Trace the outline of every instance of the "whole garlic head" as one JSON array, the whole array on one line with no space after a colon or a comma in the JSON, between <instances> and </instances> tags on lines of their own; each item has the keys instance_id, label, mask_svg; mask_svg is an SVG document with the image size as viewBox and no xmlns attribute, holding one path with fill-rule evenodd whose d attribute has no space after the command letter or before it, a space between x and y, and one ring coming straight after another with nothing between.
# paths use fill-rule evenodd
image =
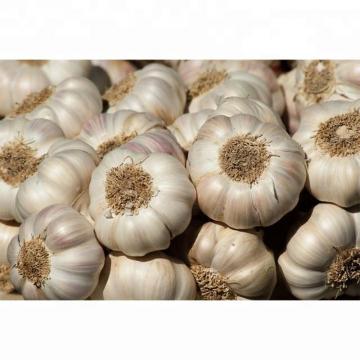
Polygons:
<instances>
[{"instance_id":1,"label":"whole garlic head","mask_svg":"<svg viewBox=\"0 0 360 360\"><path fill-rule=\"evenodd\" d=\"M0 126L0 219L5 220L15 219L20 222L30 215L51 204L60 203L72 205L83 192L87 190L91 174L96 165L98 160L95 152L90 146L79 140L71 140L65 139L62 130L53 122L43 119L29 121L22 118L17 118L13 120L1 120Z\"/></svg>"},{"instance_id":2,"label":"whole garlic head","mask_svg":"<svg viewBox=\"0 0 360 360\"><path fill-rule=\"evenodd\" d=\"M90 71L91 65L90 61L80 60L32 60L6 61L2 60L0 63L0 115L6 115L11 112L16 105L22 103L29 94L40 91L45 88L51 85L56 85L70 77L83 76L88 76Z\"/></svg>"},{"instance_id":3,"label":"whole garlic head","mask_svg":"<svg viewBox=\"0 0 360 360\"><path fill-rule=\"evenodd\" d=\"M50 86L45 88L39 92L31 93L26 97L24 101L16 106L8 115L9 119L20 116L30 120L41 118L47 119L57 124L63 131L66 137L72 138L80 133L83 123L90 118L99 114L102 110L102 102L100 94L94 84L86 78L74 77L66 80L55 86Z\"/></svg>"},{"instance_id":4,"label":"whole garlic head","mask_svg":"<svg viewBox=\"0 0 360 360\"><path fill-rule=\"evenodd\" d=\"M240 298L269 299L276 284L276 266L273 254L267 249L262 240L263 232L254 230L246 231L235 230L220 224L209 222L203 225L188 255L191 263L191 270L194 276L198 286L200 299L209 300L232 300Z\"/></svg>"},{"instance_id":5,"label":"whole garlic head","mask_svg":"<svg viewBox=\"0 0 360 360\"><path fill-rule=\"evenodd\" d=\"M302 113L300 127L293 137L303 148L308 159L308 176L307 187L314 197L321 201L332 202L344 207L348 207L360 203L360 100L352 102L346 101L331 101L306 108Z\"/></svg>"},{"instance_id":6,"label":"whole garlic head","mask_svg":"<svg viewBox=\"0 0 360 360\"><path fill-rule=\"evenodd\" d=\"M85 299L93 292L98 283L100 273L104 263L104 253L95 236L93 228L83 216L73 209L64 205L54 205L43 209L38 213L28 217L20 227L18 236L13 238L8 248L8 259L11 266L10 278L16 289L27 299L66 299L70 300Z\"/></svg>"},{"instance_id":7,"label":"whole garlic head","mask_svg":"<svg viewBox=\"0 0 360 360\"><path fill-rule=\"evenodd\" d=\"M360 213L358 208L348 211L331 204L318 204L314 208L309 219L298 229L288 242L286 250L280 257L278 261L286 281L293 295L300 299L314 299L333 298L343 294L354 296L360 296L360 288L359 284L360 274L360 245L359 241L360 225Z\"/></svg>"},{"instance_id":8,"label":"whole garlic head","mask_svg":"<svg viewBox=\"0 0 360 360\"><path fill-rule=\"evenodd\" d=\"M233 117L217 116L210 119L201 127L196 140L190 149L188 156L187 163L191 178L196 187L198 203L202 211L211 219L223 222L229 226L238 229L247 229L259 226L268 226L278 221L281 217L294 208L298 201L299 195L304 186L306 175L306 170L304 154L299 145L280 127L276 125L262 122L250 115L238 115Z\"/></svg>"},{"instance_id":9,"label":"whole garlic head","mask_svg":"<svg viewBox=\"0 0 360 360\"><path fill-rule=\"evenodd\" d=\"M171 124L176 118L182 114L185 106L186 99L185 88L178 74L172 69L166 66L159 64L150 64L139 70L132 73L122 81L112 86L104 95L104 99L108 101L110 106L108 110L111 113L119 110L128 109L140 112L148 112L163 119L167 124Z\"/></svg>"},{"instance_id":10,"label":"whole garlic head","mask_svg":"<svg viewBox=\"0 0 360 360\"><path fill-rule=\"evenodd\" d=\"M284 128L284 125L279 115L262 102L248 98L232 97L228 97L220 100L215 110L202 110L196 113L188 113L183 115L176 119L174 123L168 127L184 150L188 151L195 140L202 125L210 118L219 115L232 116L240 114L246 114L255 116L262 121L276 124Z\"/></svg>"},{"instance_id":11,"label":"whole garlic head","mask_svg":"<svg viewBox=\"0 0 360 360\"><path fill-rule=\"evenodd\" d=\"M94 299L117 300L191 300L196 298L196 288L194 279L189 269L185 264L178 260L168 256L161 252L155 252L140 258L129 257L120 253L110 253L106 258L105 266L101 274L99 284L91 298Z\"/></svg>"},{"instance_id":12,"label":"whole garlic head","mask_svg":"<svg viewBox=\"0 0 360 360\"><path fill-rule=\"evenodd\" d=\"M115 149L105 156L93 173L89 187L90 201L89 211L95 222L95 230L100 242L109 249L122 252L130 256L142 256L150 252L165 249L169 246L171 239L185 230L190 222L192 207L195 200L195 190L188 177L187 171L178 160L168 154L160 153L143 154L130 152L126 149Z\"/></svg>"}]
</instances>

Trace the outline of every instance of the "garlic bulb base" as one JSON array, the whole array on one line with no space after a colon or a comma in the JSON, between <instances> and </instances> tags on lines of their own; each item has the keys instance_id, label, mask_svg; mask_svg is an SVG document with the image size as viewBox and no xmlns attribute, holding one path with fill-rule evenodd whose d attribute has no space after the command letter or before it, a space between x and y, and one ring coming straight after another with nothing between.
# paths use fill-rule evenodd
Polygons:
<instances>
[{"instance_id":1,"label":"garlic bulb base","mask_svg":"<svg viewBox=\"0 0 360 360\"><path fill-rule=\"evenodd\" d=\"M126 95L130 93L133 88L135 84L136 79L134 74L130 73L127 77L116 84L112 85L105 93L102 98L108 102L110 106L114 106L115 105L123 99Z\"/></svg>"},{"instance_id":2,"label":"garlic bulb base","mask_svg":"<svg viewBox=\"0 0 360 360\"><path fill-rule=\"evenodd\" d=\"M9 265L2 264L1 266L0 264L0 294L3 293L8 294L14 291L14 287L11 282L10 279L10 271L11 269Z\"/></svg>"}]
</instances>

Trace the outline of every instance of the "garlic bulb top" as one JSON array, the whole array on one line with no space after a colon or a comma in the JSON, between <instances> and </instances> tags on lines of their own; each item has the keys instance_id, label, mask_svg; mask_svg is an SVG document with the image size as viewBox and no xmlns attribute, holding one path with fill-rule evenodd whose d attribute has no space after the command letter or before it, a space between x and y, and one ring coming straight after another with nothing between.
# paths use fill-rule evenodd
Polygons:
<instances>
[{"instance_id":1,"label":"garlic bulb top","mask_svg":"<svg viewBox=\"0 0 360 360\"><path fill-rule=\"evenodd\" d=\"M181 116L171 125L168 128L174 135L181 146L187 151L188 151L195 140L202 125L210 118L219 115L232 116L240 114L246 114L255 116L262 121L276 124L284 128L284 125L279 115L263 103L259 101L248 98L232 97L226 97L228 98L219 99L216 110L202 110L196 113L188 113Z\"/></svg>"},{"instance_id":2,"label":"garlic bulb top","mask_svg":"<svg viewBox=\"0 0 360 360\"><path fill-rule=\"evenodd\" d=\"M245 298L251 298L266 299L270 297L275 286L276 282L276 266L273 254L267 249L262 240L262 232L253 230L247 231L239 231L219 224L209 222L203 225L189 253L189 257L191 264L191 270L197 282L199 291L199 295L201 299L210 300L215 300Z\"/></svg>"},{"instance_id":3,"label":"garlic bulb top","mask_svg":"<svg viewBox=\"0 0 360 360\"><path fill-rule=\"evenodd\" d=\"M167 248L172 238L184 231L190 222L192 207L195 200L195 190L188 177L187 171L178 160L168 154L160 153L143 154L130 152L126 149L115 149L105 156L93 173L89 188L90 200L89 213L95 221L95 230L100 242L111 250L120 251L130 256L142 256L150 252Z\"/></svg>"},{"instance_id":4,"label":"garlic bulb top","mask_svg":"<svg viewBox=\"0 0 360 360\"><path fill-rule=\"evenodd\" d=\"M331 204L318 204L314 208L308 221L299 227L288 243L286 250L279 258L279 264L289 287L294 296L300 299L312 299L333 298L343 294L354 296L360 296L360 288L359 284L360 274L359 260L360 256L360 213L358 208L348 211Z\"/></svg>"},{"instance_id":5,"label":"garlic bulb top","mask_svg":"<svg viewBox=\"0 0 360 360\"><path fill-rule=\"evenodd\" d=\"M217 116L210 119L201 127L197 139L189 150L187 164L191 178L196 187L199 205L202 211L213 220L220 221L236 229L246 229L258 226L268 226L278 221L281 217L294 208L298 201L299 195L305 183L306 173L304 154L299 145L289 137L285 130L276 125L262 122L250 115L238 115L230 118L225 116Z\"/></svg>"},{"instance_id":6,"label":"garlic bulb top","mask_svg":"<svg viewBox=\"0 0 360 360\"><path fill-rule=\"evenodd\" d=\"M360 111L360 100L352 102L346 101L331 101L309 107L302 112L300 128L293 137L303 148L308 158L308 179L307 186L310 192L318 199L325 202L332 202L344 207L348 207L360 203Z\"/></svg>"},{"instance_id":7,"label":"garlic bulb top","mask_svg":"<svg viewBox=\"0 0 360 360\"><path fill-rule=\"evenodd\" d=\"M272 99L270 91L267 85L260 78L245 72L240 71L234 72L219 71L214 69L211 69L202 74L192 86L189 91L192 100L189 106L189 112L193 113L205 109L216 109L219 100L228 97L236 97L251 98L262 102L271 107L272 105Z\"/></svg>"},{"instance_id":8,"label":"garlic bulb top","mask_svg":"<svg viewBox=\"0 0 360 360\"><path fill-rule=\"evenodd\" d=\"M120 146L137 136L155 128L163 128L165 125L161 119L148 113L140 113L130 110L121 110L117 112L101 114L89 119L83 126L78 138L92 146L97 153L100 159L101 159L110 151Z\"/></svg>"},{"instance_id":9,"label":"garlic bulb top","mask_svg":"<svg viewBox=\"0 0 360 360\"><path fill-rule=\"evenodd\" d=\"M167 124L171 124L178 116L182 114L185 106L186 99L185 88L178 74L172 69L166 66L159 64L150 64L139 70L132 73L122 81L114 85L105 93L104 97L109 103L110 107L108 111L109 113L124 109L128 109L140 112L148 112L159 117L164 120Z\"/></svg>"},{"instance_id":10,"label":"garlic bulb top","mask_svg":"<svg viewBox=\"0 0 360 360\"><path fill-rule=\"evenodd\" d=\"M90 61L58 60L34 60L6 61L2 60L0 63L0 115L6 115L11 112L16 105L22 103L29 94L40 91L45 88L51 85L56 85L70 77L79 76L88 76L91 66Z\"/></svg>"},{"instance_id":11,"label":"garlic bulb top","mask_svg":"<svg viewBox=\"0 0 360 360\"><path fill-rule=\"evenodd\" d=\"M5 220L15 219L20 223L29 215L40 210L46 206L56 203L72 204L87 188L89 183L91 174L98 160L95 151L88 145L79 140L66 140L62 131L54 122L43 119L28 121L22 118L17 118L13 120L1 120L0 126L0 219Z\"/></svg>"},{"instance_id":12,"label":"garlic bulb top","mask_svg":"<svg viewBox=\"0 0 360 360\"><path fill-rule=\"evenodd\" d=\"M74 300L87 298L94 290L98 283L99 276L104 263L104 253L95 236L93 228L83 216L70 207L63 205L54 205L43 209L38 213L28 217L20 227L18 236L13 238L8 249L8 259L11 266L10 278L16 289L21 292L25 299L63 299Z\"/></svg>"},{"instance_id":13,"label":"garlic bulb top","mask_svg":"<svg viewBox=\"0 0 360 360\"><path fill-rule=\"evenodd\" d=\"M284 88L287 107L290 120L290 132L292 133L297 130L299 122L300 111L308 106L321 102L336 100L355 100L360 98L360 77L355 74L359 70L355 70L359 65L355 63L346 63L327 60L314 60L312 61L299 61L296 68L284 75L280 76L279 81ZM354 67L354 71L350 70Z\"/></svg>"},{"instance_id":14,"label":"garlic bulb top","mask_svg":"<svg viewBox=\"0 0 360 360\"><path fill-rule=\"evenodd\" d=\"M94 299L117 300L191 300L196 298L196 288L194 279L188 267L180 261L168 256L161 252L155 252L140 258L129 257L120 253L111 253L107 256L104 268L101 274L99 284L92 297Z\"/></svg>"},{"instance_id":15,"label":"garlic bulb top","mask_svg":"<svg viewBox=\"0 0 360 360\"><path fill-rule=\"evenodd\" d=\"M94 84L86 78L74 77L66 80L55 86L46 87L39 92L29 94L21 104L18 104L8 116L11 118L20 116L30 120L42 118L50 120L57 124L63 131L66 137L72 138L79 134L82 126L85 121L101 112L102 108L102 102L100 94Z\"/></svg>"}]
</instances>

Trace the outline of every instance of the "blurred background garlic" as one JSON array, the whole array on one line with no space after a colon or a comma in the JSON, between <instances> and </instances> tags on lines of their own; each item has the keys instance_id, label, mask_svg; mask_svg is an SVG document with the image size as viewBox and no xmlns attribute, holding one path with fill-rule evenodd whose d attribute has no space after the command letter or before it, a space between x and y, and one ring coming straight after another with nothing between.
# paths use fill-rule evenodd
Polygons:
<instances>
[{"instance_id":1,"label":"blurred background garlic","mask_svg":"<svg viewBox=\"0 0 360 360\"><path fill-rule=\"evenodd\" d=\"M27 299L66 299L70 300L85 299L92 293L98 284L99 276L104 264L104 253L95 236L93 228L83 216L73 209L65 205L52 205L29 217L20 227L18 236L13 238L8 248L8 260L11 266L10 278L16 289Z\"/></svg>"},{"instance_id":2,"label":"blurred background garlic","mask_svg":"<svg viewBox=\"0 0 360 360\"><path fill-rule=\"evenodd\" d=\"M8 246L11 240L14 236L18 234L19 229L19 225L15 222L11 221L8 222L0 221L0 300L10 299L18 297L14 292L14 287L10 280L10 265L7 259L7 252Z\"/></svg>"},{"instance_id":3,"label":"blurred background garlic","mask_svg":"<svg viewBox=\"0 0 360 360\"><path fill-rule=\"evenodd\" d=\"M176 71L164 65L158 64L149 64L142 69L134 72L121 81L115 84L104 94L103 98L108 101L110 107L107 112L114 112L124 109L128 109L140 112L148 112L163 119L167 124L171 124L175 119L183 113L186 100L185 87Z\"/></svg>"},{"instance_id":4,"label":"blurred background garlic","mask_svg":"<svg viewBox=\"0 0 360 360\"><path fill-rule=\"evenodd\" d=\"M279 115L262 102L248 98L232 97L228 97L226 98L220 98L216 110L204 110L194 113L187 113L177 118L175 122L168 127L184 150L188 151L195 140L201 127L208 119L217 115L234 116L234 115L243 114L253 115L262 121L276 124L284 128L284 125Z\"/></svg>"},{"instance_id":5,"label":"blurred background garlic","mask_svg":"<svg viewBox=\"0 0 360 360\"><path fill-rule=\"evenodd\" d=\"M284 90L288 117L289 119L289 129L290 133L294 133L297 129L299 125L300 115L301 110L308 106L318 103L335 100L355 100L360 98L360 61L310 60L298 61L296 68L291 71L280 76L279 81Z\"/></svg>"},{"instance_id":6,"label":"blurred background garlic","mask_svg":"<svg viewBox=\"0 0 360 360\"><path fill-rule=\"evenodd\" d=\"M170 155L162 153L152 153L148 154L134 153L124 149L115 149L105 156L93 173L89 187L90 201L89 211L95 222L95 231L100 242L109 249L116 251L120 251L129 256L142 256L150 252L165 249L169 246L171 239L185 230L190 222L192 207L195 200L195 190L188 177L187 171L179 161Z\"/></svg>"},{"instance_id":7,"label":"blurred background garlic","mask_svg":"<svg viewBox=\"0 0 360 360\"><path fill-rule=\"evenodd\" d=\"M306 108L301 115L300 129L292 136L302 147L308 159L308 176L307 187L314 197L321 201L332 202L344 207L360 204L360 100L352 102L348 101L331 101Z\"/></svg>"},{"instance_id":8,"label":"blurred background garlic","mask_svg":"<svg viewBox=\"0 0 360 360\"><path fill-rule=\"evenodd\" d=\"M90 118L99 114L102 110L102 102L100 94L95 85L89 79L78 77L74 77L66 80L55 86L50 86L45 88L39 92L34 92L29 94L22 103L17 104L10 113L9 112L7 118L24 117L29 120L40 118L44 118L54 122L62 129L66 137L72 138L80 133L83 123Z\"/></svg>"},{"instance_id":9,"label":"blurred background garlic","mask_svg":"<svg viewBox=\"0 0 360 360\"><path fill-rule=\"evenodd\" d=\"M246 231L240 231L215 223L209 222L203 225L188 255L191 265L191 271L195 278L198 288L198 297L203 300L233 300L241 298L258 299L268 299L271 295L276 283L276 266L273 254L267 249L262 240L263 232L254 230Z\"/></svg>"},{"instance_id":10,"label":"blurred background garlic","mask_svg":"<svg viewBox=\"0 0 360 360\"><path fill-rule=\"evenodd\" d=\"M15 219L20 223L29 215L40 210L45 207L54 203L73 204L82 193L87 190L91 174L98 160L95 152L90 146L79 140L71 140L65 139L62 130L53 122L43 119L29 121L22 118L8 119L0 121L0 219L5 220Z\"/></svg>"},{"instance_id":11,"label":"blurred background garlic","mask_svg":"<svg viewBox=\"0 0 360 360\"><path fill-rule=\"evenodd\" d=\"M110 86L119 82L126 78L128 75L136 70L136 67L128 61L122 60L91 60L92 66L91 71L89 76L90 80L94 82L102 95Z\"/></svg>"},{"instance_id":12,"label":"blurred background garlic","mask_svg":"<svg viewBox=\"0 0 360 360\"><path fill-rule=\"evenodd\" d=\"M237 115L232 117L218 116L211 118L201 127L196 140L190 149L188 156L187 163L191 178L197 190L197 200L202 211L211 219L223 222L229 226L238 229L247 229L259 226L269 226L277 221L288 212L294 208L297 203L306 178L306 170L304 154L300 147L280 126L262 122L253 116L249 115Z\"/></svg>"},{"instance_id":13,"label":"blurred background garlic","mask_svg":"<svg viewBox=\"0 0 360 360\"><path fill-rule=\"evenodd\" d=\"M101 274L99 284L91 298L97 300L101 299L110 300L191 300L196 298L196 287L194 279L190 270L184 263L161 252L155 252L140 258L129 257L120 253L115 253L111 252L106 258L105 266Z\"/></svg>"},{"instance_id":14,"label":"blurred background garlic","mask_svg":"<svg viewBox=\"0 0 360 360\"><path fill-rule=\"evenodd\" d=\"M280 257L278 261L286 281L293 295L300 299L320 299L335 298L341 295L360 296L360 245L359 241L360 225L360 212L358 207L348 211L331 204L319 204L314 207L308 220L301 226L297 230L288 242L286 250Z\"/></svg>"},{"instance_id":15,"label":"blurred background garlic","mask_svg":"<svg viewBox=\"0 0 360 360\"><path fill-rule=\"evenodd\" d=\"M2 60L0 63L0 115L4 116L11 112L16 105L22 103L29 94L40 91L51 85L56 85L65 80L71 77L83 76L86 77L90 74L91 62L86 60Z\"/></svg>"}]
</instances>

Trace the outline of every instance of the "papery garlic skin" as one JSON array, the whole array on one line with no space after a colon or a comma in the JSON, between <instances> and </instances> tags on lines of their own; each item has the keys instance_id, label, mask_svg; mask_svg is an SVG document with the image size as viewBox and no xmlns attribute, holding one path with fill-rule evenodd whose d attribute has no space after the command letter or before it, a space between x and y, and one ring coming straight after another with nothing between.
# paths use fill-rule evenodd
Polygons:
<instances>
[{"instance_id":1,"label":"papery garlic skin","mask_svg":"<svg viewBox=\"0 0 360 360\"><path fill-rule=\"evenodd\" d=\"M100 94L95 85L89 80L85 78L75 77L66 80L53 88L51 96L43 103L39 105L32 111L23 115L27 119L31 120L39 118L44 118L54 122L62 129L67 138L73 138L79 134L84 123L89 119L101 113L102 109L102 102Z\"/></svg>"},{"instance_id":2,"label":"papery garlic skin","mask_svg":"<svg viewBox=\"0 0 360 360\"><path fill-rule=\"evenodd\" d=\"M308 159L308 176L307 187L314 197L323 202L332 202L341 206L346 207L352 206L360 203L360 151L344 156L332 154L322 148L317 142L317 138L319 133L319 129L329 122L332 118L344 116L360 109L360 101L330 101L325 103L314 105L305 109L301 114L301 120L300 127L293 137L302 147ZM333 130L333 138L341 139L343 136L344 142L347 138L349 151L356 148L358 140L357 139L360 128L360 124L353 121L349 126L336 125ZM339 132L344 131L342 135Z\"/></svg>"},{"instance_id":3,"label":"papery garlic skin","mask_svg":"<svg viewBox=\"0 0 360 360\"><path fill-rule=\"evenodd\" d=\"M274 223L296 206L300 193L304 186L306 177L306 170L304 154L299 145L289 137L285 130L276 125L262 122L253 116L247 115L238 115L230 118L225 116L217 116L210 119L202 126L196 140L190 149L188 156L187 163L191 178L197 190L197 197L201 210L213 220L220 221L236 229L247 229L259 226L268 226ZM222 164L221 156L227 154L226 147L237 141L246 141L251 142L264 153L264 158L249 159L244 155L236 155L238 151L242 151L242 146L235 147L236 151L227 153L235 164L230 176L222 166L232 166L230 162ZM253 174L257 174L255 178L249 178L254 160L261 170L255 169ZM233 176L242 175L238 180L234 180Z\"/></svg>"},{"instance_id":4,"label":"papery garlic skin","mask_svg":"<svg viewBox=\"0 0 360 360\"><path fill-rule=\"evenodd\" d=\"M272 105L272 100L271 93L266 83L259 78L251 74L239 71L228 73L223 81L208 91L192 99L192 100L189 106L189 112L192 113L207 109L216 109L217 105L221 99L229 97L239 97L255 99L260 101L271 107Z\"/></svg>"},{"instance_id":5,"label":"papery garlic skin","mask_svg":"<svg viewBox=\"0 0 360 360\"><path fill-rule=\"evenodd\" d=\"M286 251L280 256L278 261L282 272L289 287L293 295L299 299L323 299L334 298L341 294L346 294L352 296L360 296L360 287L356 284L352 284L344 291L333 288L327 283L327 273L331 264L335 259L338 252L346 249L355 248L359 248L360 214L358 209L354 209L347 211L335 205L329 204L318 204L314 208L309 219L300 227L290 239L287 245Z\"/></svg>"},{"instance_id":6,"label":"papery garlic skin","mask_svg":"<svg viewBox=\"0 0 360 360\"><path fill-rule=\"evenodd\" d=\"M37 300L42 299L65 299L69 300L86 299L94 290L98 283L100 273L104 263L104 253L95 236L93 228L85 218L73 209L64 205L54 205L43 209L42 211L27 218L20 228L18 237L13 238L8 249L8 259L11 266L11 279L17 291L21 292L25 299ZM36 286L29 277L22 275L19 270L19 263L21 256L21 249L24 244L38 237L42 239L49 257L49 273L40 286Z\"/></svg>"},{"instance_id":7,"label":"papery garlic skin","mask_svg":"<svg viewBox=\"0 0 360 360\"><path fill-rule=\"evenodd\" d=\"M34 152L34 156L39 160L38 165L25 178L13 183L0 176L0 220L14 220L21 222L32 213L39 211L43 208L55 203L62 203L71 205L83 192L87 190L91 174L98 161L96 153L90 146L79 140L71 140L65 139L62 130L53 122L43 119L29 121L22 118L17 118L13 120L2 120L0 124L0 155L4 148L13 142L19 140ZM15 159L18 153L15 149L10 158Z\"/></svg>"},{"instance_id":8,"label":"papery garlic skin","mask_svg":"<svg viewBox=\"0 0 360 360\"><path fill-rule=\"evenodd\" d=\"M10 242L13 237L18 234L19 230L19 224L13 221L3 222L5 221L0 221L0 265L8 265L7 254L7 249Z\"/></svg>"},{"instance_id":9,"label":"papery garlic skin","mask_svg":"<svg viewBox=\"0 0 360 360\"><path fill-rule=\"evenodd\" d=\"M165 249L169 246L171 239L185 230L190 222L192 207L196 198L195 190L188 177L187 171L179 161L170 155L162 153L154 153L146 154L130 152L126 149L115 149L105 156L93 173L89 187L90 201L89 211L95 222L95 231L100 242L109 249L122 252L130 256L142 256L150 252ZM109 203L107 189L110 170L117 169L121 171L130 168L144 172L148 179L146 184L149 188L147 194L147 202L133 210L130 203L126 203L123 211L118 212L112 207L121 205L117 203ZM118 185L111 185L115 194L122 195L126 189ZM139 181L136 177L131 176L123 186L127 186L128 181ZM141 195L135 192L138 200L142 199Z\"/></svg>"},{"instance_id":10,"label":"papery garlic skin","mask_svg":"<svg viewBox=\"0 0 360 360\"><path fill-rule=\"evenodd\" d=\"M9 114L16 104L20 104L30 93L37 92L51 85L56 85L70 77L79 76L88 76L91 66L90 61L59 60L39 61L24 61L2 60L0 63L0 116Z\"/></svg>"},{"instance_id":11,"label":"papery garlic skin","mask_svg":"<svg viewBox=\"0 0 360 360\"><path fill-rule=\"evenodd\" d=\"M232 116L240 114L246 114L255 116L262 121L276 124L284 128L284 125L279 115L263 103L259 101L248 98L232 97L228 97L220 100L215 110L202 110L196 113L188 113L181 116L171 125L168 127L184 150L188 151L195 140L202 125L210 118L219 115Z\"/></svg>"},{"instance_id":12,"label":"papery garlic skin","mask_svg":"<svg viewBox=\"0 0 360 360\"><path fill-rule=\"evenodd\" d=\"M159 64L150 64L132 74L133 78L131 88L124 95L121 100L110 105L108 112L112 113L121 110L128 109L140 112L148 112L163 119L167 124L171 124L176 118L182 114L184 109L186 100L185 87L176 71L166 66ZM107 94L105 94L104 98L107 98Z\"/></svg>"},{"instance_id":13,"label":"papery garlic skin","mask_svg":"<svg viewBox=\"0 0 360 360\"><path fill-rule=\"evenodd\" d=\"M277 278L276 273L276 266L273 254L267 249L262 240L263 234L261 231L249 230L251 231L241 231L235 230L220 224L209 222L203 225L193 245L188 254L190 262L194 265L199 264L206 268L211 269L220 274L227 285L233 292L237 298L260 299L266 299L270 298L276 283Z\"/></svg>"},{"instance_id":14,"label":"papery garlic skin","mask_svg":"<svg viewBox=\"0 0 360 360\"><path fill-rule=\"evenodd\" d=\"M307 96L304 89L305 83L305 74L307 69L316 62L319 62L319 66L326 61L305 60L307 61L298 61L296 68L289 72L280 76L279 81L284 90L289 121L289 130L292 135L298 128L300 119L300 113L304 108L317 103L337 100L350 101L356 100L360 98L360 77L358 74L359 62L339 61L327 61L325 66L329 66L332 78L329 82L329 86L320 91L316 94L317 98Z\"/></svg>"},{"instance_id":15,"label":"papery garlic skin","mask_svg":"<svg viewBox=\"0 0 360 360\"><path fill-rule=\"evenodd\" d=\"M194 279L188 267L179 260L168 256L161 252L155 252L139 258L128 257L120 253L111 253L107 256L104 268L100 277L99 285L91 297L93 299L118 300L193 300L196 296L196 288Z\"/></svg>"}]
</instances>

